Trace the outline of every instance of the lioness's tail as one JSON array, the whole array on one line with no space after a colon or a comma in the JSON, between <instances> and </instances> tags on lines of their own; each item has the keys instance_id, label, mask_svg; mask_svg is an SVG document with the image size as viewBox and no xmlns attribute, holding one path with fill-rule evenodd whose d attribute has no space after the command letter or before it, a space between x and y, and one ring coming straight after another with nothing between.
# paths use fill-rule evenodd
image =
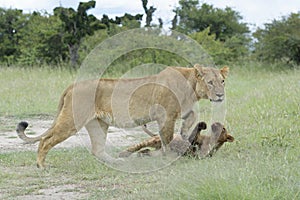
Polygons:
<instances>
[{"instance_id":1,"label":"lioness's tail","mask_svg":"<svg viewBox=\"0 0 300 200\"><path fill-rule=\"evenodd\" d=\"M41 139L46 133L36 137L28 137L24 132L27 127L28 127L28 123L23 121L24 122L20 122L17 126L17 127L16 131L20 139L21 139L27 143L34 143L41 140Z\"/></svg>"},{"instance_id":2,"label":"lioness's tail","mask_svg":"<svg viewBox=\"0 0 300 200\"><path fill-rule=\"evenodd\" d=\"M27 127L28 127L28 123L23 121L17 125L17 127L16 131L20 139L21 139L27 143L32 143L32 144L41 140L41 138L47 135L49 131L49 129L45 132L42 134L36 137L28 137L24 132ZM65 90L60 99L58 107L58 112L57 117L60 113L64 105L64 99L67 93L72 89L73 85L71 85ZM52 127L56 124L57 116L54 121L53 122Z\"/></svg>"}]
</instances>

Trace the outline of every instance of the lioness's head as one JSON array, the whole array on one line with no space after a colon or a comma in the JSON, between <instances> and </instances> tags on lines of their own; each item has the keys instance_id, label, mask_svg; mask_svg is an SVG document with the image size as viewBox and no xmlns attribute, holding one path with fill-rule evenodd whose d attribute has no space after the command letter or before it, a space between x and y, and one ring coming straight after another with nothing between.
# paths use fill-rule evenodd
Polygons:
<instances>
[{"instance_id":1,"label":"lioness's head","mask_svg":"<svg viewBox=\"0 0 300 200\"><path fill-rule=\"evenodd\" d=\"M206 98L213 102L221 102L224 100L225 94L224 89L225 83L225 79L227 76L229 72L229 67L224 67L220 70L212 67L203 67L198 64L197 64L193 66L196 70L196 76L197 80L196 89L196 95L200 98Z\"/></svg>"}]
</instances>

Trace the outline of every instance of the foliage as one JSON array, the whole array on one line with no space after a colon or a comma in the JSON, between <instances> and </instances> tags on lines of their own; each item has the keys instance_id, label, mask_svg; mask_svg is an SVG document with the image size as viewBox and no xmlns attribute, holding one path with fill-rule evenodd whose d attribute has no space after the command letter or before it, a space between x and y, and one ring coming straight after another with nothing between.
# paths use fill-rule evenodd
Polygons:
<instances>
[{"instance_id":1,"label":"foliage","mask_svg":"<svg viewBox=\"0 0 300 200\"><path fill-rule=\"evenodd\" d=\"M210 29L209 27L203 31L190 34L190 37L198 42L207 52L207 53L213 57L215 63L218 64L223 64L227 61L225 60L229 61L232 55L232 53L230 49L224 45L224 43L218 40L216 40L216 38L215 34L208 34L210 33Z\"/></svg>"},{"instance_id":2,"label":"foliage","mask_svg":"<svg viewBox=\"0 0 300 200\"><path fill-rule=\"evenodd\" d=\"M210 56L211 55L217 65L224 64L230 62L234 63L238 61L240 59L248 55L249 54L249 50L246 45L248 40L246 40L237 36L234 36L228 39L224 42L220 41L221 40L216 39L216 35L210 33L210 27L209 27L203 31L199 32L195 32L189 35L192 39L196 40L207 52Z\"/></svg>"},{"instance_id":3,"label":"foliage","mask_svg":"<svg viewBox=\"0 0 300 200\"><path fill-rule=\"evenodd\" d=\"M22 10L0 8L0 63L6 65L30 66L34 65L45 66L67 66L68 61L73 67L78 66L94 47L105 39L127 30L141 28L144 14L135 14L125 13L121 16L110 18L105 13L100 20L87 12L95 6L95 1L79 3L77 9L58 7L54 9L54 14L37 11L25 15ZM213 57L216 64L233 63L256 59L260 61L288 63L293 66L300 64L300 13L292 13L288 16L270 23L266 24L264 28L258 28L253 35L254 39L249 36L249 29L246 23L241 22L242 18L241 14L228 6L224 9L217 8L198 0L180 0L178 7L174 9L174 16L171 29L190 36L198 42ZM143 57L139 57L140 53L134 52L127 56L122 57L125 64L119 59L116 63L123 67L138 63L148 63L151 59L155 64L164 59L163 64L167 61L184 64L186 60L180 60L170 53L152 49L140 50ZM162 19L158 18L158 24L153 23L153 16L157 8L148 5L148 0L141 0L141 5L144 10L145 27L150 28L156 27L165 28Z\"/></svg>"},{"instance_id":4,"label":"foliage","mask_svg":"<svg viewBox=\"0 0 300 200\"><path fill-rule=\"evenodd\" d=\"M77 11L71 8L56 7L54 10L54 15L59 17L63 24L63 39L67 46L68 46L71 64L74 68L78 63L79 58L78 54L78 50L80 46L81 40L87 35L93 35L94 31L105 28L105 25L101 24L101 22L93 15L88 15L87 12L90 9L95 7L96 1L91 1L87 2L80 2L78 6Z\"/></svg>"},{"instance_id":5,"label":"foliage","mask_svg":"<svg viewBox=\"0 0 300 200\"><path fill-rule=\"evenodd\" d=\"M22 10L16 9L7 9L0 8L0 60L1 62L5 62L9 65L17 60L18 57L21 53L19 47L18 49L19 42L22 36L19 32L23 29L26 24L26 19L24 15L23 14Z\"/></svg>"},{"instance_id":6,"label":"foliage","mask_svg":"<svg viewBox=\"0 0 300 200\"><path fill-rule=\"evenodd\" d=\"M198 0L181 0L179 2L180 6L174 10L175 16L172 22L172 28L181 32L192 35L192 37L196 37L199 32L204 31L203 33L207 35L207 29L209 35L213 35L205 43L205 47L212 56L216 59L216 63L232 61L247 55L249 51L248 46L250 39L248 36L249 31L247 24L240 22L242 18L239 13L227 6L225 9L215 8L211 5L204 3L200 5ZM222 41L225 44L221 44ZM219 54L222 57L218 57Z\"/></svg>"},{"instance_id":7,"label":"foliage","mask_svg":"<svg viewBox=\"0 0 300 200\"><path fill-rule=\"evenodd\" d=\"M93 35L91 36L87 36L82 39L81 44L79 50L79 62L82 63L82 62L92 50L96 47L103 41L109 37L108 33L106 29L101 29L96 31L95 31Z\"/></svg>"},{"instance_id":8,"label":"foliage","mask_svg":"<svg viewBox=\"0 0 300 200\"><path fill-rule=\"evenodd\" d=\"M283 17L279 20L273 20L272 23L265 24L265 29L259 28L253 35L257 40L255 47L255 52L257 59L264 61L269 61L274 62L279 61L283 61L288 63L293 62L299 65L300 63L300 13L291 13L288 17Z\"/></svg>"},{"instance_id":9,"label":"foliage","mask_svg":"<svg viewBox=\"0 0 300 200\"><path fill-rule=\"evenodd\" d=\"M38 64L43 65L44 63L57 65L70 59L72 65L75 66L77 63L79 58L78 53L80 46L81 40L87 36L91 36L97 30L107 28L95 16L86 14L88 10L95 7L95 0L83 3L79 3L77 11L71 8L58 7L54 9L54 15L46 13L34 12L31 14L23 14L22 10L12 9L4 9L0 8L0 61L5 62L9 65L18 63L22 65L29 65Z\"/></svg>"},{"instance_id":10,"label":"foliage","mask_svg":"<svg viewBox=\"0 0 300 200\"><path fill-rule=\"evenodd\" d=\"M68 55L68 50L66 44L64 44L61 31L61 27L62 23L58 17L47 13L42 14L38 12L34 12L33 14L27 16L27 23L25 27L20 31L22 37L19 43L19 48L21 53L18 59L18 63L25 65L34 65L38 63L41 65L44 63L57 65L59 63L67 61Z\"/></svg>"},{"instance_id":11,"label":"foliage","mask_svg":"<svg viewBox=\"0 0 300 200\"><path fill-rule=\"evenodd\" d=\"M229 49L230 49L231 53L231 55L228 61L236 61L240 59L243 59L249 56L251 47L250 46L251 42L251 38L247 36L245 38L244 35L235 35L229 38L224 42L224 46Z\"/></svg>"},{"instance_id":12,"label":"foliage","mask_svg":"<svg viewBox=\"0 0 300 200\"><path fill-rule=\"evenodd\" d=\"M211 5L204 3L199 7L199 0L180 0L179 2L180 6L175 11L179 18L179 22L177 26L177 30L184 33L188 33L199 32L204 30L210 27L210 34L215 34L217 40L225 41L230 38L236 35L243 35L250 32L246 24L239 21L243 18L237 11L232 10L230 7L226 7L225 9L215 8Z\"/></svg>"},{"instance_id":13,"label":"foliage","mask_svg":"<svg viewBox=\"0 0 300 200\"><path fill-rule=\"evenodd\" d=\"M105 24L107 28L108 35L112 36L121 32L129 29L140 28L141 26L141 22L143 15L141 14L132 15L127 13L126 12L123 16L119 17L115 17L115 19L112 19L108 17L108 16L104 14L101 20L101 23Z\"/></svg>"}]
</instances>

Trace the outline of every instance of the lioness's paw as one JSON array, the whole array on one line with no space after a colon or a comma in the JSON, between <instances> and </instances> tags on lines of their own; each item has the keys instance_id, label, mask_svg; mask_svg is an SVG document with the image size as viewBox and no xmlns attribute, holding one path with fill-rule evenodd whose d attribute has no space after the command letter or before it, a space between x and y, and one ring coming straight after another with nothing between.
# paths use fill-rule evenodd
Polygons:
<instances>
[{"instance_id":1,"label":"lioness's paw","mask_svg":"<svg viewBox=\"0 0 300 200\"><path fill-rule=\"evenodd\" d=\"M103 162L109 164L118 164L124 162L124 159L122 158L117 158L117 159L113 157L106 153L101 154L98 158Z\"/></svg>"},{"instance_id":2,"label":"lioness's paw","mask_svg":"<svg viewBox=\"0 0 300 200\"><path fill-rule=\"evenodd\" d=\"M122 151L124 152L120 152L119 155L120 158L129 157L132 153L128 151Z\"/></svg>"},{"instance_id":3,"label":"lioness's paw","mask_svg":"<svg viewBox=\"0 0 300 200\"><path fill-rule=\"evenodd\" d=\"M36 166L38 166L36 167L42 170L45 170L46 169L46 165L44 164L40 164L38 162Z\"/></svg>"}]
</instances>

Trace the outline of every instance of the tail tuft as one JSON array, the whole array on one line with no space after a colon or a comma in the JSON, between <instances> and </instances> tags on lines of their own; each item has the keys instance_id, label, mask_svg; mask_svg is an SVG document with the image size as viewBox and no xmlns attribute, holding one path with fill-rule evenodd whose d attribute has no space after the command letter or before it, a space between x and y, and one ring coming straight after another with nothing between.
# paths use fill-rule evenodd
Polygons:
<instances>
[{"instance_id":1,"label":"tail tuft","mask_svg":"<svg viewBox=\"0 0 300 200\"><path fill-rule=\"evenodd\" d=\"M16 128L17 133L24 132L27 127L28 127L28 123L24 121L20 122L17 126L17 130Z\"/></svg>"}]
</instances>

